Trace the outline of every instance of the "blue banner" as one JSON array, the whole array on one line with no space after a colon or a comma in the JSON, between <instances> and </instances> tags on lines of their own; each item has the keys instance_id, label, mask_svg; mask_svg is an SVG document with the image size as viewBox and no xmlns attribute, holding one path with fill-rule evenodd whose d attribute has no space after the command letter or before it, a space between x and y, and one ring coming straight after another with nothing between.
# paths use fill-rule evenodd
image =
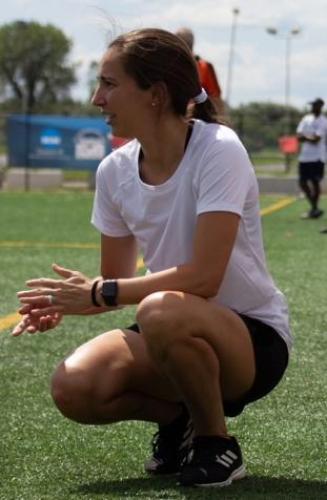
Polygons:
<instances>
[{"instance_id":1,"label":"blue banner","mask_svg":"<svg viewBox=\"0 0 327 500\"><path fill-rule=\"evenodd\" d=\"M111 132L110 128L103 119L84 117L73 117L42 115L11 115L7 120L7 133L9 166L39 168L51 168L89 170L95 170L103 158L111 152Z\"/></svg>"}]
</instances>

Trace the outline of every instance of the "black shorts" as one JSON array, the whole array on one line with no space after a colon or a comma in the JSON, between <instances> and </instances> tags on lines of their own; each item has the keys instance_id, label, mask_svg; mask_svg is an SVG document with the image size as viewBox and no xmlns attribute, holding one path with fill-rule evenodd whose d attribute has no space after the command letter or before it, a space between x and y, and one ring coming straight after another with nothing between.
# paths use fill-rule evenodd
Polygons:
<instances>
[{"instance_id":1,"label":"black shorts","mask_svg":"<svg viewBox=\"0 0 327 500\"><path fill-rule=\"evenodd\" d=\"M287 367L289 358L287 344L278 333L271 327L256 319L241 314L239 315L246 325L250 334L254 350L256 369L254 383L247 393L239 399L234 401L224 401L224 410L225 416L232 417L239 415L243 410L246 405L263 397L269 393L280 381ZM139 333L139 328L136 323L127 328Z\"/></svg>"},{"instance_id":2,"label":"black shorts","mask_svg":"<svg viewBox=\"0 0 327 500\"><path fill-rule=\"evenodd\" d=\"M315 161L313 162L300 162L298 166L299 168L299 177L300 181L307 181L309 180L318 182L322 180L324 176L324 163L321 161Z\"/></svg>"}]
</instances>

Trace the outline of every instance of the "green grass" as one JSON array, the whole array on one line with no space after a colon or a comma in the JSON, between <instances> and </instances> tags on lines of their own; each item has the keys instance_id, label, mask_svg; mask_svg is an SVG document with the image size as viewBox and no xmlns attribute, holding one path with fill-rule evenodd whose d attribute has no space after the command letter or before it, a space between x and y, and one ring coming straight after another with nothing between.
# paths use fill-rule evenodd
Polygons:
<instances>
[{"instance_id":1,"label":"green grass","mask_svg":"<svg viewBox=\"0 0 327 500\"><path fill-rule=\"evenodd\" d=\"M79 181L88 182L91 174L91 172L86 170L83 171L79 170L73 170L64 169L63 172L63 176L65 181Z\"/></svg>"},{"instance_id":2,"label":"green grass","mask_svg":"<svg viewBox=\"0 0 327 500\"><path fill-rule=\"evenodd\" d=\"M297 176L297 170L298 160L297 155L290 155L290 162L288 168L286 168L285 163L285 156L278 150L273 150L265 149L258 152L254 152L250 154L251 160L254 166L257 176L287 177Z\"/></svg>"},{"instance_id":3,"label":"green grass","mask_svg":"<svg viewBox=\"0 0 327 500\"><path fill-rule=\"evenodd\" d=\"M282 162L284 157L284 155L277 149L261 149L263 150L250 152L250 155L253 160L257 162L262 164L269 163L275 163Z\"/></svg>"},{"instance_id":4,"label":"green grass","mask_svg":"<svg viewBox=\"0 0 327 500\"><path fill-rule=\"evenodd\" d=\"M49 393L49 378L60 359L81 343L105 330L129 323L133 318L133 308L112 314L83 318L67 317L61 327L45 334L12 338L8 330L0 332L0 395L1 401L0 500L42 500L168 499L295 500L320 500L327 498L327 437L326 418L327 398L326 387L327 317L326 289L327 277L327 236L317 232L327 221L300 221L298 215L306 209L305 201L299 200L290 206L263 218L265 244L269 266L277 282L289 299L295 345L287 375L279 386L271 395L252 405L240 416L228 421L230 431L239 437L248 470L248 478L222 491L210 490L182 489L176 486L176 479L148 478L143 471L142 464L149 451L149 443L155 427L151 424L130 422L101 427L78 425L63 418L53 406ZM98 271L98 248L80 249L50 247L51 243L72 242L98 244L99 236L89 223L92 200L91 193L0 193L1 232L0 241L0 263L1 289L0 317L12 313L17 306L15 293L28 277L51 274L50 266L53 261L96 275ZM50 243L50 246L1 246L1 241L24 241ZM262 208L278 201L279 196L264 196L261 201ZM327 212L327 198L322 202Z\"/></svg>"}]
</instances>

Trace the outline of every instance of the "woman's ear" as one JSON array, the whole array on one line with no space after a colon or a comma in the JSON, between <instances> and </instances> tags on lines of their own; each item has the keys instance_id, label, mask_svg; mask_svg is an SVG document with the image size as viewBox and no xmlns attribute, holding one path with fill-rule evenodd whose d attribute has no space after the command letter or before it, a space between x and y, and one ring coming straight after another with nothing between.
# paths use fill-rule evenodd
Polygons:
<instances>
[{"instance_id":1,"label":"woman's ear","mask_svg":"<svg viewBox=\"0 0 327 500\"><path fill-rule=\"evenodd\" d=\"M155 107L161 110L165 109L169 106L170 102L170 98L168 90L166 84L163 82L158 82L152 85L152 97L151 104L155 109Z\"/></svg>"}]
</instances>

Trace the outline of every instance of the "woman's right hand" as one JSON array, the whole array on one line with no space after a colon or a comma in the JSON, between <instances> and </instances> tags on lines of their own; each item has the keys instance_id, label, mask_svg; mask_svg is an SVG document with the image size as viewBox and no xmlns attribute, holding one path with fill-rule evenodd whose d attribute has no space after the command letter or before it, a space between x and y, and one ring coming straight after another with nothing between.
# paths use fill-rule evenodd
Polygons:
<instances>
[{"instance_id":1,"label":"woman's right hand","mask_svg":"<svg viewBox=\"0 0 327 500\"><path fill-rule=\"evenodd\" d=\"M30 305L25 305L18 311L22 316L21 320L14 328L12 332L12 336L19 336L24 333L33 334L39 332L45 332L56 327L60 322L63 315L57 312L38 317L33 315L29 313Z\"/></svg>"}]
</instances>

